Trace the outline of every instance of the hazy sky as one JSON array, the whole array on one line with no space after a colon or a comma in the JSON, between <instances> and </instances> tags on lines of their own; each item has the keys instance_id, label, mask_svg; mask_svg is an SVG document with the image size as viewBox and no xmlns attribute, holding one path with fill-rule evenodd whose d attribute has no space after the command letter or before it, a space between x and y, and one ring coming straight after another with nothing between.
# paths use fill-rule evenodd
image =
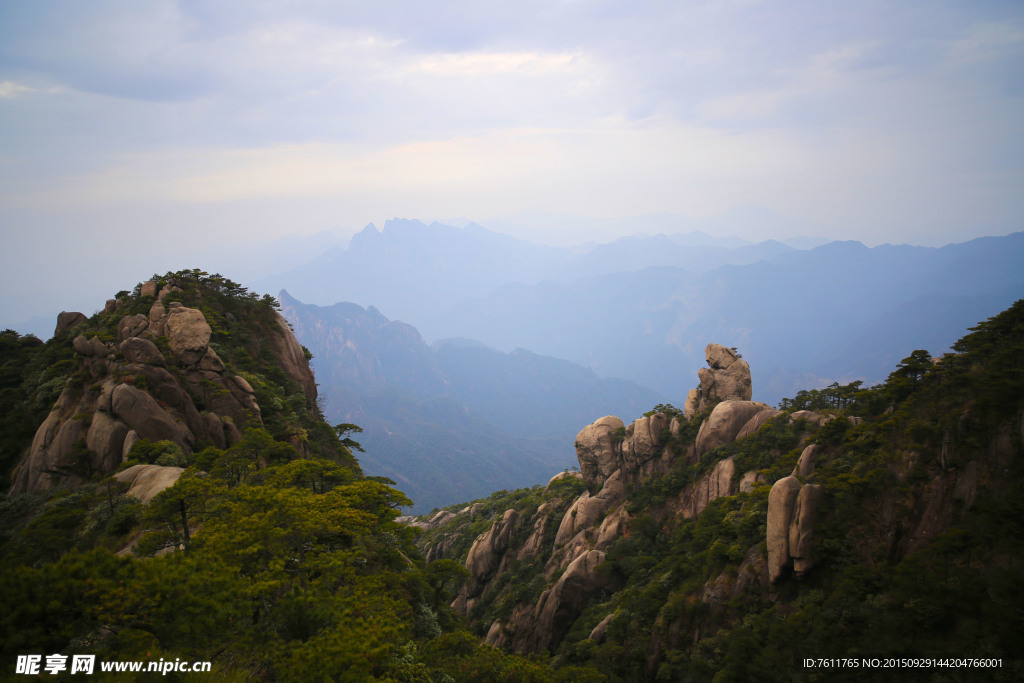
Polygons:
<instances>
[{"instance_id":1,"label":"hazy sky","mask_svg":"<svg viewBox=\"0 0 1024 683\"><path fill-rule=\"evenodd\" d=\"M198 254L230 253L230 243L339 229L349 232L393 216L426 219L466 216L480 222L530 211L557 212L604 219L668 212L704 221L751 204L833 238L935 244L1024 229L1024 2L876 1L529 1L372 2L20 1L0 2L0 326L63 308L86 308L153 272L196 266ZM542 235L551 244L586 240L585 233ZM733 230L748 239L791 235L761 235L756 224Z\"/></svg>"}]
</instances>

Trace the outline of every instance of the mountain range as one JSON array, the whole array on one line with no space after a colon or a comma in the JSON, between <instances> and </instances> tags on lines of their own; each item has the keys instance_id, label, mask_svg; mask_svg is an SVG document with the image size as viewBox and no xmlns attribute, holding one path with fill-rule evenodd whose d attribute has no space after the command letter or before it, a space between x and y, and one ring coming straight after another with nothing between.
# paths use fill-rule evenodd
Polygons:
<instances>
[{"instance_id":1,"label":"mountain range","mask_svg":"<svg viewBox=\"0 0 1024 683\"><path fill-rule=\"evenodd\" d=\"M357 424L364 428L359 440L366 450L361 459L367 472L391 477L415 501L414 512L424 512L438 506L483 495L495 490L538 483L575 464L572 443L579 425L605 413L642 413L664 400L660 395L626 380L602 379L583 366L519 349L507 354L466 339L443 340L428 346L414 326L387 318L375 308L345 302L326 307L304 304L283 290L279 296L282 310L302 344L312 352L324 413L329 422Z\"/></svg>"},{"instance_id":2,"label":"mountain range","mask_svg":"<svg viewBox=\"0 0 1024 683\"><path fill-rule=\"evenodd\" d=\"M307 264L257 283L266 290L284 288L303 301L323 305L347 301L378 308L384 315L414 325L429 341L462 336L506 352L518 348L578 363L602 377L623 377L680 403L690 387L689 369L703 364L702 349L711 341L737 346L755 368L755 398L773 403L804 388L860 379L870 384L880 381L910 346L940 353L968 326L1010 305L1024 288L1024 232L936 248L886 244L870 248L858 242L834 242L802 249L777 241L731 245L699 235L637 235L606 244L563 249L533 244L470 223L460 227L395 218L379 230L372 224L351 239L348 249L331 248Z\"/></svg>"}]
</instances>

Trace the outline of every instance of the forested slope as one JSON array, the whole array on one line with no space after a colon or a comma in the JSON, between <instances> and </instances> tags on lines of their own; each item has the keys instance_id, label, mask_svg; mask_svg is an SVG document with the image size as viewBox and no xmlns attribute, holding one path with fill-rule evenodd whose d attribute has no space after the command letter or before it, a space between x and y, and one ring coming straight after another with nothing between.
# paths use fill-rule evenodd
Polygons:
<instances>
[{"instance_id":1,"label":"forested slope","mask_svg":"<svg viewBox=\"0 0 1024 683\"><path fill-rule=\"evenodd\" d=\"M689 418L666 405L625 427L617 418L603 418L581 431L576 444L582 470L529 490L506 492L423 519L426 556L451 558L465 565L471 577L454 604L483 638L513 651L551 653L561 665L593 665L613 681L884 680L1018 680L1024 672L1024 604L1019 587L1024 579L1021 487L1024 482L1024 300L976 327L940 359L918 349L905 358L883 384L866 389L857 383L798 393L775 410L750 401L726 400ZM863 658L969 659L999 665L983 671L934 664L915 669L863 671ZM859 670L805 667L806 658L856 658Z\"/></svg>"},{"instance_id":2,"label":"forested slope","mask_svg":"<svg viewBox=\"0 0 1024 683\"><path fill-rule=\"evenodd\" d=\"M353 456L355 425L328 426L321 418L306 358L276 311L273 297L260 297L218 275L185 271L159 276L119 294L96 316L63 315L57 334L47 344L6 331L2 335L3 400L4 426L4 468L15 469L14 486L0 501L1 625L4 677L14 675L17 657L34 654L95 654L98 661L211 662L215 680L345 681L599 680L595 672L583 669L554 671L545 661L508 655L478 643L448 606L466 572L454 562L425 563L413 543L415 530L394 520L407 498L388 481L364 476ZM185 674L170 672L168 680L190 680Z\"/></svg>"}]
</instances>

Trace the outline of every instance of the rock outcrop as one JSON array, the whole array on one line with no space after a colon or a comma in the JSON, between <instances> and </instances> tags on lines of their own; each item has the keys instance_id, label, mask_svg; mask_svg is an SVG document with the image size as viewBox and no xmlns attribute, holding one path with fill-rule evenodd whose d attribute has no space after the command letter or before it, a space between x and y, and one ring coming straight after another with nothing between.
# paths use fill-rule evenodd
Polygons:
<instances>
[{"instance_id":1,"label":"rock outcrop","mask_svg":"<svg viewBox=\"0 0 1024 683\"><path fill-rule=\"evenodd\" d=\"M72 312L62 311L58 316L53 336L57 336L68 330L72 329L86 322L88 319L82 312Z\"/></svg>"},{"instance_id":2,"label":"rock outcrop","mask_svg":"<svg viewBox=\"0 0 1024 683\"><path fill-rule=\"evenodd\" d=\"M611 474L619 468L619 460L620 444L625 432L624 423L616 416L605 416L582 429L576 437L575 446L582 476L590 491L596 493Z\"/></svg>"},{"instance_id":3,"label":"rock outcrop","mask_svg":"<svg viewBox=\"0 0 1024 683\"><path fill-rule=\"evenodd\" d=\"M817 506L824 491L824 486L812 484L803 485L796 476L791 475L778 480L771 489L768 501L767 530L768 572L770 581L774 583L782 577L789 566L799 577L813 567L813 558L811 553Z\"/></svg>"},{"instance_id":4,"label":"rock outcrop","mask_svg":"<svg viewBox=\"0 0 1024 683\"><path fill-rule=\"evenodd\" d=\"M730 400L749 401L752 397L752 384L749 364L733 349L712 342L705 349L706 361L709 367L697 370L700 382L697 388L689 392L684 408L684 414L689 419L717 401Z\"/></svg>"},{"instance_id":5,"label":"rock outcrop","mask_svg":"<svg viewBox=\"0 0 1024 683\"><path fill-rule=\"evenodd\" d=\"M708 345L709 371L702 371L702 384L712 390L709 400L717 401L690 445L675 441L690 431L683 420L655 412L627 424L615 416L604 416L581 430L574 441L581 472L562 472L551 479L548 486L568 476L580 476L588 489L571 501L548 499L526 518L510 509L474 542L464 563L471 578L451 606L460 614L469 616L489 586L494 585L515 560L520 568L535 564L538 577L548 583L537 599L520 602L502 619L483 625L487 643L524 652L540 652L555 647L594 597L614 588L614 573L599 570L607 552L619 538L629 537L633 520L629 497L636 488L683 467L697 467L700 458L714 449L751 436L782 412L750 399L749 366L724 346ZM720 609L755 585L765 589L790 569L799 575L813 567L812 549L816 509L824 487L802 483L812 472L813 457L821 449L810 445L793 475L777 482L768 495L767 555L759 543L746 550L738 571L710 577L697 597L712 609ZM676 492L638 514L667 526L674 519L699 517L712 501L754 489L763 475L761 471L737 472L737 455L720 459ZM443 511L420 525L429 528L456 518L453 514ZM609 614L591 633L591 639L599 643L613 618ZM438 557L447 542L443 540L426 548L427 557ZM513 530L519 524L530 524L529 529Z\"/></svg>"},{"instance_id":6,"label":"rock outcrop","mask_svg":"<svg viewBox=\"0 0 1024 683\"><path fill-rule=\"evenodd\" d=\"M471 577L451 606L459 613L465 617L470 611L489 580L504 570L510 558L505 558L509 547L509 540L520 519L519 513L514 508L506 511L501 520L494 522L490 528L476 539L469 552L465 565Z\"/></svg>"},{"instance_id":7,"label":"rock outcrop","mask_svg":"<svg viewBox=\"0 0 1024 683\"><path fill-rule=\"evenodd\" d=\"M751 420L759 413L772 410L767 404L745 400L727 400L716 405L709 417L702 423L695 442L696 458L715 448L735 441L738 435Z\"/></svg>"},{"instance_id":8,"label":"rock outcrop","mask_svg":"<svg viewBox=\"0 0 1024 683\"><path fill-rule=\"evenodd\" d=\"M212 331L202 311L165 299L169 293L182 290L170 281L159 292L161 299L152 303L148 313L120 314L125 302L117 299L114 306L107 306L93 329L106 330L99 335L80 334L71 341L80 369L68 380L50 413L38 428L30 450L13 474L11 492L17 494L63 486L78 486L97 473L112 473L139 439L172 441L187 457L202 440L224 449L241 437L239 426L262 425L262 415L252 386L242 377L232 374L210 345ZM286 376L293 381L311 404L316 398L316 384L301 347L281 316L268 307L268 313L275 316L269 334L265 329L259 335ZM65 312L58 316L57 333L84 327L90 322L81 314ZM141 285L142 296L157 296L157 283L153 281ZM116 327L117 342L107 341Z\"/></svg>"},{"instance_id":9,"label":"rock outcrop","mask_svg":"<svg viewBox=\"0 0 1024 683\"><path fill-rule=\"evenodd\" d=\"M212 331L201 311L180 306L170 309L165 325L165 332L171 351L179 362L184 365L197 365L206 352Z\"/></svg>"},{"instance_id":10,"label":"rock outcrop","mask_svg":"<svg viewBox=\"0 0 1024 683\"><path fill-rule=\"evenodd\" d=\"M113 475L116 480L130 484L127 494L136 498L144 504L148 504L157 494L173 485L181 475L184 469L179 467L167 467L155 465L135 465Z\"/></svg>"},{"instance_id":11,"label":"rock outcrop","mask_svg":"<svg viewBox=\"0 0 1024 683\"><path fill-rule=\"evenodd\" d=\"M594 594L610 585L610 579L597 569L605 560L605 553L598 550L592 550L577 558L568 566L553 588L548 589L541 596L536 606L537 622L535 647L538 651L548 648L551 644L561 639Z\"/></svg>"}]
</instances>

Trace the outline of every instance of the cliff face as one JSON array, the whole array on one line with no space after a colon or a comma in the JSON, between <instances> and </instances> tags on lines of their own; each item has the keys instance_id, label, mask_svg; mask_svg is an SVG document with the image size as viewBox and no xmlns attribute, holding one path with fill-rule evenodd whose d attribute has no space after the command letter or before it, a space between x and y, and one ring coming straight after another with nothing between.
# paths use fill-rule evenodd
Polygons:
<instances>
[{"instance_id":1,"label":"cliff face","mask_svg":"<svg viewBox=\"0 0 1024 683\"><path fill-rule=\"evenodd\" d=\"M267 426L258 397L260 389L273 384L294 396L300 410L315 409L316 384L302 348L270 301L259 301L228 281L187 272L139 284L135 292L107 302L104 311L89 319L79 313L62 313L58 320L54 344L69 343L73 350L71 371L56 402L36 432L28 452L14 472L10 493L15 494L81 485L95 475L113 473L140 440L167 442L185 457L207 445L224 449L237 441L246 426ZM286 429L290 411L278 405L269 407L274 426ZM288 440L302 452L305 446L299 430ZM252 308L257 315L241 315Z\"/></svg>"},{"instance_id":2,"label":"cliff face","mask_svg":"<svg viewBox=\"0 0 1024 683\"><path fill-rule=\"evenodd\" d=\"M1014 350L1024 348L1024 302L988 324L1000 330L984 338L979 330L940 361L918 351L897 369L886 384L857 393L845 412L827 408L828 402L783 411L752 401L715 395L721 386L749 387L749 368L725 347L710 344L696 400L688 402L690 418L668 406L625 425L615 416L602 417L581 430L575 442L580 471L556 478L544 489L496 496L459 510L443 511L423 523L427 558L449 557L463 561L471 577L452 606L472 621L488 643L523 652L550 652L571 661L593 663L626 680L683 680L728 667L754 674L756 658L735 658L732 637L766 643L779 628L772 620L813 619L832 652L882 647L887 632L908 629L916 613L889 617L869 605L925 605L947 621L919 626L909 651L959 643L950 624L976 623L954 607L969 594L981 601L978 610L1002 614L1002 600L1013 601L984 561L1015 575L1012 542L997 539L1002 524L1012 524L1024 441L1024 379ZM821 605L848 600L863 625L830 622ZM937 562L954 562L975 584L969 587L951 582ZM1011 640L991 628L985 637L1008 647ZM798 662L796 642L776 656ZM915 584L902 579L911 570L920 578Z\"/></svg>"}]
</instances>

